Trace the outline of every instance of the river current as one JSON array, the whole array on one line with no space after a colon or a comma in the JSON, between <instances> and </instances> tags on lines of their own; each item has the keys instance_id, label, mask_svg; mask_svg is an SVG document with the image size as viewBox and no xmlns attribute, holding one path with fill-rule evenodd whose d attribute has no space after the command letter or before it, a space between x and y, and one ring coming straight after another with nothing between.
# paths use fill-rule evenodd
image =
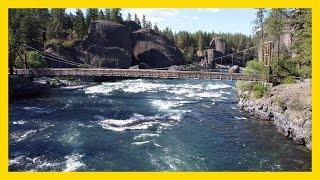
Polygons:
<instances>
[{"instance_id":1,"label":"river current","mask_svg":"<svg viewBox=\"0 0 320 180\"><path fill-rule=\"evenodd\" d=\"M236 94L233 81L177 80L136 79L87 85L53 89L47 94L40 97L14 100L9 103L9 171L311 171L311 154L304 146L298 145L278 133L276 127L270 123L257 119L242 111L237 107Z\"/></svg>"}]
</instances>

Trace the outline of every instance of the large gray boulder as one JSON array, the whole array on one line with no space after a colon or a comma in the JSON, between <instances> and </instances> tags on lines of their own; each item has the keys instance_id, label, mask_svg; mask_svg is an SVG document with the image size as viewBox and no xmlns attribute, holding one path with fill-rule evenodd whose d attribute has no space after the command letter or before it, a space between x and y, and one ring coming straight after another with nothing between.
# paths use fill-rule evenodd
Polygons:
<instances>
[{"instance_id":1,"label":"large gray boulder","mask_svg":"<svg viewBox=\"0 0 320 180\"><path fill-rule=\"evenodd\" d=\"M96 67L115 68L129 68L131 65L132 57L131 59L131 54L126 50L121 48L115 47L104 47L106 48L91 46L88 50L89 58L91 62L91 66Z\"/></svg>"},{"instance_id":2,"label":"large gray boulder","mask_svg":"<svg viewBox=\"0 0 320 180\"><path fill-rule=\"evenodd\" d=\"M158 68L167 67L174 65L180 65L184 63L184 59L182 54L180 50L171 42L166 38L157 33L150 29L141 29L134 32L132 36L133 48L133 52L134 56L138 63L145 63L154 68Z\"/></svg>"},{"instance_id":3,"label":"large gray boulder","mask_svg":"<svg viewBox=\"0 0 320 180\"><path fill-rule=\"evenodd\" d=\"M240 69L238 65L235 65L229 68L229 73L239 73L240 71Z\"/></svg>"},{"instance_id":4,"label":"large gray boulder","mask_svg":"<svg viewBox=\"0 0 320 180\"><path fill-rule=\"evenodd\" d=\"M225 42L222 37L217 37L213 38L210 42L209 47L210 49L214 49L222 54L225 54L226 52L226 46Z\"/></svg>"},{"instance_id":5,"label":"large gray boulder","mask_svg":"<svg viewBox=\"0 0 320 180\"><path fill-rule=\"evenodd\" d=\"M141 26L137 23L134 21L129 21L131 20L128 21L124 21L124 24L128 27L129 31L133 32L138 30L141 29Z\"/></svg>"},{"instance_id":6,"label":"large gray boulder","mask_svg":"<svg viewBox=\"0 0 320 180\"><path fill-rule=\"evenodd\" d=\"M131 51L130 38L130 32L127 26L117 23L105 20L97 20L99 21L95 21L91 22L88 32L88 35L85 41L88 46L93 45L103 47L118 47L124 49L128 51Z\"/></svg>"}]
</instances>

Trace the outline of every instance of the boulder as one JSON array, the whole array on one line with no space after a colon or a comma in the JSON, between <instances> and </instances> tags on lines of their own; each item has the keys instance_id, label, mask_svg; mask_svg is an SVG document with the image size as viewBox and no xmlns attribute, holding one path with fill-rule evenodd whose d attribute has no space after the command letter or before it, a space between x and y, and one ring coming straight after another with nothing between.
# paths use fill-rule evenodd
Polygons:
<instances>
[{"instance_id":1,"label":"boulder","mask_svg":"<svg viewBox=\"0 0 320 180\"><path fill-rule=\"evenodd\" d=\"M127 21L124 21L124 23L128 28L130 32L133 32L138 30L141 29L141 26L137 23L134 21L129 21L131 20Z\"/></svg>"},{"instance_id":2,"label":"boulder","mask_svg":"<svg viewBox=\"0 0 320 180\"><path fill-rule=\"evenodd\" d=\"M22 76L10 75L9 78L9 95L10 99L23 98L34 97L39 96L44 93L49 89L49 87L47 83L44 83L33 81L33 78L29 76Z\"/></svg>"},{"instance_id":3,"label":"boulder","mask_svg":"<svg viewBox=\"0 0 320 180\"><path fill-rule=\"evenodd\" d=\"M94 46L90 46L88 50L88 55L91 62L91 66L96 67L115 68L129 68L131 65L132 58L130 53L124 49L116 47L107 47L103 48Z\"/></svg>"},{"instance_id":4,"label":"boulder","mask_svg":"<svg viewBox=\"0 0 320 180\"><path fill-rule=\"evenodd\" d=\"M103 47L116 47L124 49L128 51L131 51L130 38L130 32L128 27L124 25L117 23L105 20L97 20L99 21L95 21L91 22L88 32L88 35L86 39L85 38L85 43L89 46L93 45Z\"/></svg>"},{"instance_id":5,"label":"boulder","mask_svg":"<svg viewBox=\"0 0 320 180\"><path fill-rule=\"evenodd\" d=\"M226 46L225 42L222 37L217 37L213 38L210 42L209 47L211 49L215 49L217 51L223 53L221 54L225 54L226 52Z\"/></svg>"},{"instance_id":6,"label":"boulder","mask_svg":"<svg viewBox=\"0 0 320 180\"><path fill-rule=\"evenodd\" d=\"M240 69L238 65L235 65L229 68L229 73L239 73L240 71Z\"/></svg>"},{"instance_id":7,"label":"boulder","mask_svg":"<svg viewBox=\"0 0 320 180\"><path fill-rule=\"evenodd\" d=\"M134 58L137 59L137 63L145 63L154 68L158 68L167 67L174 65L180 65L184 63L184 59L182 54L178 47L174 45L171 41L150 29L141 29L134 32L132 37Z\"/></svg>"}]
</instances>

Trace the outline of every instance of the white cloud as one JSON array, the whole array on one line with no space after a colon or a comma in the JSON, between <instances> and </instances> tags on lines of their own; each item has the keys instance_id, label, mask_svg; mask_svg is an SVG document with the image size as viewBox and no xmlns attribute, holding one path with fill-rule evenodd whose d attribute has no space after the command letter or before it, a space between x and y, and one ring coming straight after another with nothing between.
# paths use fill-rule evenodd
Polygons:
<instances>
[{"instance_id":1,"label":"white cloud","mask_svg":"<svg viewBox=\"0 0 320 180\"><path fill-rule=\"evenodd\" d=\"M123 12L123 17L126 18L128 13L130 13L132 17L133 17L136 13L140 20L141 20L143 15L145 15L147 20L152 22L153 23L158 23L163 21L167 19L168 20L172 20L176 21L181 20L176 17L180 15L180 13L179 9L161 8L147 8L149 9L143 8L135 8L137 9L131 8L133 9L123 9L122 14Z\"/></svg>"},{"instance_id":2,"label":"white cloud","mask_svg":"<svg viewBox=\"0 0 320 180\"><path fill-rule=\"evenodd\" d=\"M220 12L221 9L217 8L198 8L196 9L200 12L211 12L215 13Z\"/></svg>"},{"instance_id":3,"label":"white cloud","mask_svg":"<svg viewBox=\"0 0 320 180\"><path fill-rule=\"evenodd\" d=\"M200 18L197 16L192 16L191 19L194 20L198 20Z\"/></svg>"}]
</instances>

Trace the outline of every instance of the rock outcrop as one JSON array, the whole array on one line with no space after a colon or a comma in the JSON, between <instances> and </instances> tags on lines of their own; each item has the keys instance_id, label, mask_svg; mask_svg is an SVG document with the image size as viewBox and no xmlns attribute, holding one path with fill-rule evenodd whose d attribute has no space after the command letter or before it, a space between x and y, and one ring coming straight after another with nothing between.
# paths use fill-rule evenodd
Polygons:
<instances>
[{"instance_id":1,"label":"rock outcrop","mask_svg":"<svg viewBox=\"0 0 320 180\"><path fill-rule=\"evenodd\" d=\"M140 29L142 30L135 31L132 38L133 40L133 52L134 56L137 60L138 63L145 63L154 68L158 68L167 67L174 65L179 65L183 64L184 60L183 56L179 49L171 42L166 38L157 33L150 29Z\"/></svg>"},{"instance_id":2,"label":"rock outcrop","mask_svg":"<svg viewBox=\"0 0 320 180\"><path fill-rule=\"evenodd\" d=\"M118 68L128 68L132 66L140 65L134 68L157 68L168 67L174 65L180 65L184 63L184 58L177 46L176 46L166 38L150 29L141 29L140 25L139 25L133 21L124 21L126 25L104 20L99 20L91 23L89 28L88 35L83 41L80 41L67 48L60 44L49 44L46 49L45 52L49 53L67 60L77 62L83 64L88 64L95 67ZM59 62L54 64L50 67L72 67ZM142 66L143 63L147 66Z\"/></svg>"},{"instance_id":3,"label":"rock outcrop","mask_svg":"<svg viewBox=\"0 0 320 180\"><path fill-rule=\"evenodd\" d=\"M98 20L100 21L95 21L91 22L88 32L88 36L85 40L85 44L89 45L87 46L92 46L92 45L100 47L118 47L126 50L130 52L131 51L130 32L128 27L124 25L110 21L104 20Z\"/></svg>"},{"instance_id":4,"label":"rock outcrop","mask_svg":"<svg viewBox=\"0 0 320 180\"><path fill-rule=\"evenodd\" d=\"M239 73L240 71L240 69L238 65L235 65L229 68L229 73Z\"/></svg>"},{"instance_id":5,"label":"rock outcrop","mask_svg":"<svg viewBox=\"0 0 320 180\"><path fill-rule=\"evenodd\" d=\"M214 49L222 54L225 54L226 52L226 46L225 42L222 37L217 37L213 38L210 42L209 47L210 49Z\"/></svg>"},{"instance_id":6,"label":"rock outcrop","mask_svg":"<svg viewBox=\"0 0 320 180\"><path fill-rule=\"evenodd\" d=\"M141 29L141 26L134 21L124 21L124 23L128 28L131 33L133 32Z\"/></svg>"},{"instance_id":7,"label":"rock outcrop","mask_svg":"<svg viewBox=\"0 0 320 180\"><path fill-rule=\"evenodd\" d=\"M46 91L49 87L47 83L35 82L34 82L32 77L28 76L20 76L10 75L9 78L9 97L10 99L19 98L34 97L40 95Z\"/></svg>"},{"instance_id":8,"label":"rock outcrop","mask_svg":"<svg viewBox=\"0 0 320 180\"><path fill-rule=\"evenodd\" d=\"M296 143L305 145L310 151L312 148L312 140L311 125L312 127L311 118L312 114L311 93L311 80L309 79L302 82L294 84L288 85L282 85L276 86L271 88L269 95L260 99L254 99L250 96L249 92L239 92L240 100L238 106L242 109L256 115L261 119L271 121L275 124L278 129L278 131L289 138L293 139Z\"/></svg>"},{"instance_id":9,"label":"rock outcrop","mask_svg":"<svg viewBox=\"0 0 320 180\"><path fill-rule=\"evenodd\" d=\"M129 68L131 65L131 61L132 61L130 53L124 49L116 47L102 47L90 46L88 50L88 54L89 58L91 61L91 66L96 67L116 68Z\"/></svg>"}]
</instances>

